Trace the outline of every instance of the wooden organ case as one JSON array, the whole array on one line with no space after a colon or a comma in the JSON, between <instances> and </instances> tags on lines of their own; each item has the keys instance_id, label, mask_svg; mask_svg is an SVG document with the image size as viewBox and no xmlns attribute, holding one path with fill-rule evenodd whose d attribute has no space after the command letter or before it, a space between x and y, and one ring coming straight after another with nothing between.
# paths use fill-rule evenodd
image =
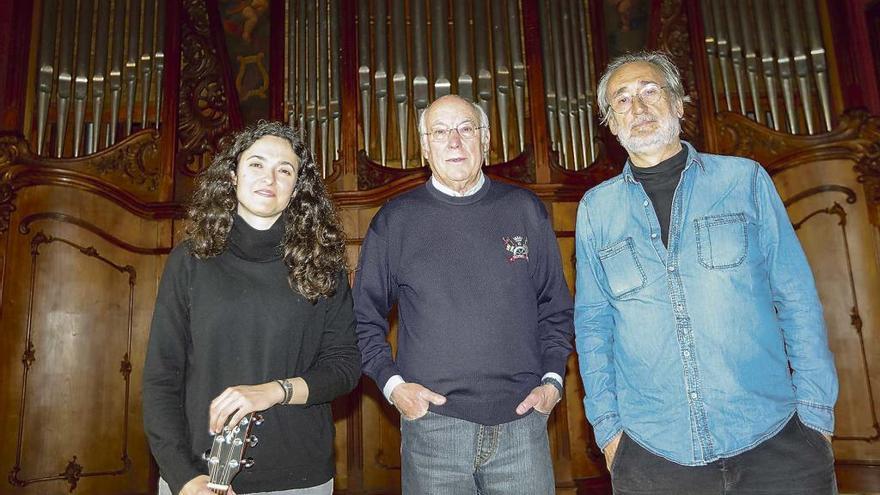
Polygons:
<instances>
[{"instance_id":1,"label":"wooden organ case","mask_svg":"<svg viewBox=\"0 0 880 495\"><path fill-rule=\"evenodd\" d=\"M389 198L424 182L430 174L418 151L417 118L432 99L451 92L467 96L490 114L493 141L485 170L494 178L528 187L544 201L552 215L570 287L574 287L574 212L583 191L618 172L626 155L599 122L595 104L595 83L610 55L623 49L621 27L642 13L643 48L668 50L680 68L691 98L683 126L684 137L704 151L753 157L766 167L776 183L816 275L841 383L834 443L841 491L880 490L880 134L880 121L850 97L856 57L831 0L643 0L641 11L624 12L603 0L276 0L257 2L210 0L1 0L0 9L0 157L0 432L0 466L7 475L0 493L154 493L157 474L142 431L140 383L152 309L165 256L180 239L183 207L197 175L210 161L221 137L260 115L307 129L325 178L344 218L352 267L372 215ZM338 494L399 493L399 435L397 414L366 377L351 395L335 401ZM558 493L582 493L607 473L582 409L583 390L573 355L566 378L566 395L549 422ZM250 51L261 35L265 46Z\"/></svg>"}]
</instances>

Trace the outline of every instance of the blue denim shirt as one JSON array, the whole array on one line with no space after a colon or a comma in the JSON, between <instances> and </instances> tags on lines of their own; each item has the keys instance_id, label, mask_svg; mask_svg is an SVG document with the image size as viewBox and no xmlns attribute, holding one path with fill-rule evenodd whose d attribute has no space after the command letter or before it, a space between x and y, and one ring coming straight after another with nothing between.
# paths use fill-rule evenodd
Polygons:
<instances>
[{"instance_id":1,"label":"blue denim shirt","mask_svg":"<svg viewBox=\"0 0 880 495\"><path fill-rule=\"evenodd\" d=\"M587 192L579 205L576 236L577 274L575 311L576 341L586 396L583 403L599 444L604 448L621 430L651 452L681 465L701 465L748 450L778 432L796 412L803 424L825 433L832 433L838 385L832 356L828 347L822 309L808 263L772 181L760 164L748 159L697 153L689 143L682 143L688 150L687 162L673 199L667 248L662 242L660 228L653 206L641 185L634 180L629 162L620 174Z\"/></svg>"}]
</instances>

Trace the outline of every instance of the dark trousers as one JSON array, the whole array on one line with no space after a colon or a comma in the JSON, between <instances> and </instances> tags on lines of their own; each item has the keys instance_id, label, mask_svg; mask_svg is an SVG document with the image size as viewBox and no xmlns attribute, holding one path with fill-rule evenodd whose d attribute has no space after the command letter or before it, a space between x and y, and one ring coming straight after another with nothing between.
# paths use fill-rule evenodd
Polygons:
<instances>
[{"instance_id":1,"label":"dark trousers","mask_svg":"<svg viewBox=\"0 0 880 495\"><path fill-rule=\"evenodd\" d=\"M719 460L705 466L682 466L650 453L623 433L610 470L614 495L735 495L742 494L783 495L837 495L833 453L830 443L818 432L802 424L796 414L779 433L750 450L729 458Z\"/></svg>"}]
</instances>

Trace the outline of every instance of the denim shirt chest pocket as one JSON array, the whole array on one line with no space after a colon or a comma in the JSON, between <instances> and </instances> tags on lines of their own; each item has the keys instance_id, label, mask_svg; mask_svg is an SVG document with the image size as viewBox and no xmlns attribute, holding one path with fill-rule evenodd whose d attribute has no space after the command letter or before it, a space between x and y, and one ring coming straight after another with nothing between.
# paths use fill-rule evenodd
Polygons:
<instances>
[{"instance_id":1,"label":"denim shirt chest pocket","mask_svg":"<svg viewBox=\"0 0 880 495\"><path fill-rule=\"evenodd\" d=\"M613 244L598 250L598 257L606 277L612 296L616 298L621 298L631 294L641 289L646 285L647 279L646 274L636 255L633 239L628 237Z\"/></svg>"},{"instance_id":2,"label":"denim shirt chest pocket","mask_svg":"<svg viewBox=\"0 0 880 495\"><path fill-rule=\"evenodd\" d=\"M731 269L740 266L746 258L749 246L748 223L746 214L742 212L705 216L694 220L694 224L698 259L699 263L707 269L714 270Z\"/></svg>"}]
</instances>

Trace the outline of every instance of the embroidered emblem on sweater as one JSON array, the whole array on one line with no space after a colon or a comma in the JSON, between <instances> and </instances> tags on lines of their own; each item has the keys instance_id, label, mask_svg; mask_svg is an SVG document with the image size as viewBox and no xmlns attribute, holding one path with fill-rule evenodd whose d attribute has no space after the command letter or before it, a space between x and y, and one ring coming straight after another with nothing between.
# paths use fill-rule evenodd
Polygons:
<instances>
[{"instance_id":1,"label":"embroidered emblem on sweater","mask_svg":"<svg viewBox=\"0 0 880 495\"><path fill-rule=\"evenodd\" d=\"M512 263L518 260L523 260L528 261L528 240L526 236L512 236L508 237L506 236L502 238L505 244L505 248L508 254L508 262Z\"/></svg>"}]
</instances>

